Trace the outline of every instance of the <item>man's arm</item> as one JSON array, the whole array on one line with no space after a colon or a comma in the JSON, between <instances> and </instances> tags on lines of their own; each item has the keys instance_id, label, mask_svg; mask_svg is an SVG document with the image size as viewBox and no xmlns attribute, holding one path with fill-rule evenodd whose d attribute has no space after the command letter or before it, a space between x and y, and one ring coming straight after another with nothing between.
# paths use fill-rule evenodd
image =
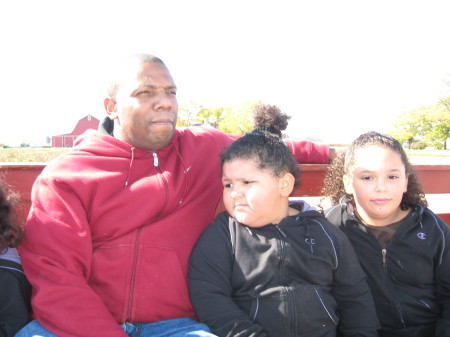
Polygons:
<instances>
[{"instance_id":1,"label":"man's arm","mask_svg":"<svg viewBox=\"0 0 450 337\"><path fill-rule=\"evenodd\" d=\"M90 229L85 211L80 200L67 184L56 182L50 177L43 179L38 178L33 188L32 195L32 205L25 230L24 239L20 247L20 252L25 273L33 287L32 305L34 314L41 324L48 330L61 337L70 336L126 336L98 295L92 290L88 284L91 271L91 260L93 252Z\"/></svg>"},{"instance_id":2,"label":"man's arm","mask_svg":"<svg viewBox=\"0 0 450 337\"><path fill-rule=\"evenodd\" d=\"M305 164L324 164L329 163L330 159L330 149L328 145L315 143L308 141L300 141L288 139L283 140L294 155L298 163Z\"/></svg>"}]
</instances>

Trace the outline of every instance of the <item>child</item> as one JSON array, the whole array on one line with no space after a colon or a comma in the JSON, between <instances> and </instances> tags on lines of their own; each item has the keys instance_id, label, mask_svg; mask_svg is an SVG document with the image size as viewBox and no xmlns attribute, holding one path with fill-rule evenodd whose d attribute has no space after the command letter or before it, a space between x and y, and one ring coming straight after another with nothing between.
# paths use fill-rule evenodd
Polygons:
<instances>
[{"instance_id":1,"label":"child","mask_svg":"<svg viewBox=\"0 0 450 337\"><path fill-rule=\"evenodd\" d=\"M0 185L0 336L14 336L17 331L29 321L31 288L24 274L20 263L20 259L15 248L20 242L22 235L22 230L14 221L12 205L12 200L15 194L7 193L6 188Z\"/></svg>"},{"instance_id":2,"label":"child","mask_svg":"<svg viewBox=\"0 0 450 337\"><path fill-rule=\"evenodd\" d=\"M227 212L222 212L204 232L192 252L188 277L192 304L200 320L205 323L219 336L304 336L313 337L337 336L337 325L344 336L376 336L378 322L368 286L353 249L344 234L332 226L318 211L302 210L302 203L297 208L289 207L289 196L298 183L299 171L296 160L280 138L289 117L274 106L258 105L255 112L255 129L232 144L221 156L222 165L223 201Z\"/></svg>"},{"instance_id":3,"label":"child","mask_svg":"<svg viewBox=\"0 0 450 337\"><path fill-rule=\"evenodd\" d=\"M374 132L369 132L358 137L331 166L326 176L323 195L330 197L333 207L325 212L326 217L345 232L352 243L362 266L367 275L381 324L380 337L414 336L421 337L429 336L438 337L450 337L450 232L446 224L428 209L426 200L414 171L400 143L390 136Z\"/></svg>"}]
</instances>

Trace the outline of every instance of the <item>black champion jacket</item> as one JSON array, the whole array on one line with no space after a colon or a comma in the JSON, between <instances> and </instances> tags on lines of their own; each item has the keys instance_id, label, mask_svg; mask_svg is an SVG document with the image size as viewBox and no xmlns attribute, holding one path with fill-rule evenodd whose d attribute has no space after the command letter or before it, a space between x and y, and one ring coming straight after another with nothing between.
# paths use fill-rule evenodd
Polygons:
<instances>
[{"instance_id":1,"label":"black champion jacket","mask_svg":"<svg viewBox=\"0 0 450 337\"><path fill-rule=\"evenodd\" d=\"M226 212L221 213L204 232L192 252L188 277L192 304L200 320L206 324L219 336L326 337L336 336L338 323L343 336L377 336L376 330L379 326L369 288L350 243L343 233L329 223L318 211L308 211L295 216L286 217L278 226L270 225L259 228L250 228L239 223Z\"/></svg>"},{"instance_id":2,"label":"black champion jacket","mask_svg":"<svg viewBox=\"0 0 450 337\"><path fill-rule=\"evenodd\" d=\"M398 337L396 336L421 337L425 336L450 337L450 231L447 225L438 217L428 209L418 205L414 208L394 235L384 250L376 239L354 215L344 198L340 204L325 211L326 217L334 224L340 227L347 235L354 247L363 269L367 275L381 325L380 336Z\"/></svg>"}]
</instances>

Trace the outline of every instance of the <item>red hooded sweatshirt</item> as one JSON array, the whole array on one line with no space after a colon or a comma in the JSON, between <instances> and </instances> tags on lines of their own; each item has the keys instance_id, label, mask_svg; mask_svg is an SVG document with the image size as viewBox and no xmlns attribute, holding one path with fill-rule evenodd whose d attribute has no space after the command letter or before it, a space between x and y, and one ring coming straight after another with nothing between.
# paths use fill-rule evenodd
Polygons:
<instances>
[{"instance_id":1,"label":"red hooded sweatshirt","mask_svg":"<svg viewBox=\"0 0 450 337\"><path fill-rule=\"evenodd\" d=\"M125 335L118 323L129 322L151 322L182 317L196 318L188 296L187 278L188 260L192 247L206 226L212 222L222 189L219 154L234 138L213 129L188 128L177 130L170 144L156 153L150 153L134 147L113 137L91 130L79 137L73 149L49 164L35 182L32 192L32 204L20 250L24 269L33 287L32 305L35 316L44 327L59 336L108 337ZM308 142L296 142L288 146L306 162L328 162L328 146L313 146Z\"/></svg>"}]
</instances>

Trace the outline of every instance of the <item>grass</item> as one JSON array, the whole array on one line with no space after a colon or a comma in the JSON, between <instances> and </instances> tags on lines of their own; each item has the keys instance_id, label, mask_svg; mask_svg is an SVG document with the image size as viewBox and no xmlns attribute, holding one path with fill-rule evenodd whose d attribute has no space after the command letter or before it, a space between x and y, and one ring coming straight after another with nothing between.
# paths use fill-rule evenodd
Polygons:
<instances>
[{"instance_id":1,"label":"grass","mask_svg":"<svg viewBox=\"0 0 450 337\"><path fill-rule=\"evenodd\" d=\"M42 162L46 163L50 161L54 158L61 154L68 152L71 148L40 148L26 147L24 148L0 148L0 162Z\"/></svg>"},{"instance_id":2,"label":"grass","mask_svg":"<svg viewBox=\"0 0 450 337\"><path fill-rule=\"evenodd\" d=\"M69 148L35 148L29 147L27 148L0 148L0 162L48 162L59 155L65 153L71 149ZM450 157L450 150L407 150L406 153L410 156L429 156L446 157Z\"/></svg>"},{"instance_id":3,"label":"grass","mask_svg":"<svg viewBox=\"0 0 450 337\"><path fill-rule=\"evenodd\" d=\"M425 156L444 157L450 157L450 150L406 150L407 155L410 156Z\"/></svg>"}]
</instances>

